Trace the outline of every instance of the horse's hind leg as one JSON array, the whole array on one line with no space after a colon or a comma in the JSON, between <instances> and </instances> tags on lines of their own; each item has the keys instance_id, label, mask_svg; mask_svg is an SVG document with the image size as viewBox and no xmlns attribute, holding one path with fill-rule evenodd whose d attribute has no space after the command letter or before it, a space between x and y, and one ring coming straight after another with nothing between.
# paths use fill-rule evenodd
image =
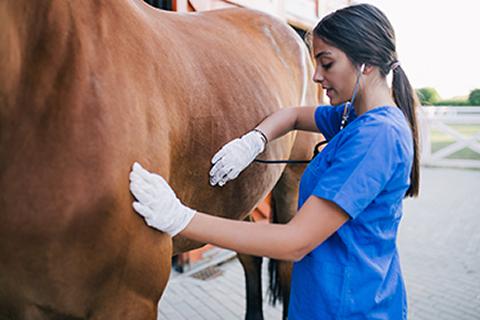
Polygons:
<instances>
[{"instance_id":1,"label":"horse's hind leg","mask_svg":"<svg viewBox=\"0 0 480 320\"><path fill-rule=\"evenodd\" d=\"M93 303L88 316L89 320L131 319L138 320L156 320L158 303L169 278L171 267L171 239L165 235L160 235L152 232L143 237L131 240L129 251L124 254L128 257L124 263L118 266L110 280L102 286L102 291L97 291L93 299ZM153 237L148 238L149 234Z\"/></svg>"},{"instance_id":2,"label":"horse's hind leg","mask_svg":"<svg viewBox=\"0 0 480 320\"><path fill-rule=\"evenodd\" d=\"M262 291L261 271L262 262L263 258L255 256L242 254L238 253L238 257L243 267L245 275L246 283L246 311L245 320L263 320Z\"/></svg>"}]
</instances>

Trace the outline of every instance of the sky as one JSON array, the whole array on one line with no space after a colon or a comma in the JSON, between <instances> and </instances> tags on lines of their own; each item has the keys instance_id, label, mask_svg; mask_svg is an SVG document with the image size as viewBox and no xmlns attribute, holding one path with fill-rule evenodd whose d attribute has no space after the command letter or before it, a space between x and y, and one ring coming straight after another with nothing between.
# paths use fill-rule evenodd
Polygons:
<instances>
[{"instance_id":1,"label":"sky","mask_svg":"<svg viewBox=\"0 0 480 320\"><path fill-rule=\"evenodd\" d=\"M472 89L480 88L480 0L457 0L453 1L431 0L366 0L364 1L355 1L355 3L365 2L373 4L382 10L387 16L395 29L399 59L414 88L434 87L443 99L461 96L467 96Z\"/></svg>"}]
</instances>

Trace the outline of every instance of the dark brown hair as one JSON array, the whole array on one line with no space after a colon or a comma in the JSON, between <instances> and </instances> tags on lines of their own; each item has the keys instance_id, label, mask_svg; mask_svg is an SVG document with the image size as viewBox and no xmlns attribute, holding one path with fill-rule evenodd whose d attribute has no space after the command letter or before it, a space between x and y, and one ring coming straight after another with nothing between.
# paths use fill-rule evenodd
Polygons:
<instances>
[{"instance_id":1,"label":"dark brown hair","mask_svg":"<svg viewBox=\"0 0 480 320\"><path fill-rule=\"evenodd\" d=\"M416 118L416 108L418 104L418 99L403 69L398 63L395 41L395 36L393 28L386 16L377 7L367 4L359 4L340 9L324 17L313 30L313 36L318 37L327 43L343 51L354 64L359 66L363 64L377 66L384 77L393 69L393 79L392 88L394 101L404 114L408 121L412 132L414 151L414 156L410 179L411 184L405 195L411 197L419 195L419 139L418 126Z\"/></svg>"}]
</instances>

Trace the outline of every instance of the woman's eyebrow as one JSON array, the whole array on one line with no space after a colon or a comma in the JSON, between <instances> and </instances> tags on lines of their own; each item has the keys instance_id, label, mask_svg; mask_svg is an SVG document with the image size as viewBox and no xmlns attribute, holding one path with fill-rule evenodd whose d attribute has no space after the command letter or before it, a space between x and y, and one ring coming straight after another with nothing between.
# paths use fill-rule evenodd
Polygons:
<instances>
[{"instance_id":1,"label":"woman's eyebrow","mask_svg":"<svg viewBox=\"0 0 480 320\"><path fill-rule=\"evenodd\" d=\"M318 59L323 56L330 56L331 54L331 52L327 51L322 51L320 52L315 55L315 59Z\"/></svg>"}]
</instances>

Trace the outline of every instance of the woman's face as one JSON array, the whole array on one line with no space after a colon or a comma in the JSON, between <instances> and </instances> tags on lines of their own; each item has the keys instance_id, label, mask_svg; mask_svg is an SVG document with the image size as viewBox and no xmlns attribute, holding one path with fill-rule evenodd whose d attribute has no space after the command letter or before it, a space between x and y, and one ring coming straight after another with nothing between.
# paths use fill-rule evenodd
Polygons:
<instances>
[{"instance_id":1,"label":"woman's face","mask_svg":"<svg viewBox=\"0 0 480 320\"><path fill-rule=\"evenodd\" d=\"M326 90L326 94L329 98L332 105L337 105L351 99L358 74L358 70L349 59L344 52L337 48L328 44L318 37L314 37L313 42L313 52L316 65L313 80L318 83Z\"/></svg>"}]
</instances>

